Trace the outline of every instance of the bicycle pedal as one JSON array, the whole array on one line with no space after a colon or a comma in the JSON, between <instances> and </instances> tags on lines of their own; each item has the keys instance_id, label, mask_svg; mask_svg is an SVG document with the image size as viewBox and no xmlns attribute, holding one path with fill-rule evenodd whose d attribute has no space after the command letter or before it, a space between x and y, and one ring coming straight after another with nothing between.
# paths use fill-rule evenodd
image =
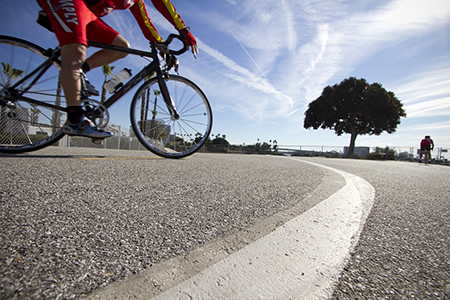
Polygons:
<instances>
[{"instance_id":1,"label":"bicycle pedal","mask_svg":"<svg viewBox=\"0 0 450 300\"><path fill-rule=\"evenodd\" d=\"M103 144L103 139L93 139L95 138L91 139L92 143L93 143L97 145L99 145Z\"/></svg>"}]
</instances>

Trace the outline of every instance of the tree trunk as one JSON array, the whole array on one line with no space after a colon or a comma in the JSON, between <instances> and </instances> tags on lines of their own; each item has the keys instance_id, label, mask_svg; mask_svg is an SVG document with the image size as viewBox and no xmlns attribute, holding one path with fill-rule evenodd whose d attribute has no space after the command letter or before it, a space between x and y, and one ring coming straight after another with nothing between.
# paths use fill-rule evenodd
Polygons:
<instances>
[{"instance_id":1,"label":"tree trunk","mask_svg":"<svg viewBox=\"0 0 450 300\"><path fill-rule=\"evenodd\" d=\"M61 125L60 123L61 119L61 113L59 110L55 109L53 110L52 121L52 132L53 134L57 132L56 131L60 129ZM60 77L58 75L57 89L55 103L56 106L60 106L61 104L62 85L61 85L60 81Z\"/></svg>"},{"instance_id":2,"label":"tree trunk","mask_svg":"<svg viewBox=\"0 0 450 300\"><path fill-rule=\"evenodd\" d=\"M106 90L104 86L106 82L106 80L105 80L102 86L101 100L101 104L105 103L106 99Z\"/></svg>"},{"instance_id":3,"label":"tree trunk","mask_svg":"<svg viewBox=\"0 0 450 300\"><path fill-rule=\"evenodd\" d=\"M349 147L348 152L346 156L348 158L354 157L353 156L353 155L355 147L355 142L357 137L357 133L352 132L354 133L351 134L351 138Z\"/></svg>"},{"instance_id":4,"label":"tree trunk","mask_svg":"<svg viewBox=\"0 0 450 300\"><path fill-rule=\"evenodd\" d=\"M147 89L146 96L146 102L145 106L144 115L145 120L148 120L149 103L150 97L150 89Z\"/></svg>"},{"instance_id":5,"label":"tree trunk","mask_svg":"<svg viewBox=\"0 0 450 300\"><path fill-rule=\"evenodd\" d=\"M140 127L141 131L145 136L145 122L144 118L145 102L145 92L144 92L141 97L141 109L140 118L141 122Z\"/></svg>"}]
</instances>

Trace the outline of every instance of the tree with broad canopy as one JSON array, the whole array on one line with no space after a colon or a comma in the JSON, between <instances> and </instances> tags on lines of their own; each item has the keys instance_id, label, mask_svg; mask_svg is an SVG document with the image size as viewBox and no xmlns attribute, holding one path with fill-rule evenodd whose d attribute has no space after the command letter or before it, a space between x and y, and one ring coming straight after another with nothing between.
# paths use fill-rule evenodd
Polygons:
<instances>
[{"instance_id":1,"label":"tree with broad canopy","mask_svg":"<svg viewBox=\"0 0 450 300\"><path fill-rule=\"evenodd\" d=\"M390 134L395 132L401 117L406 117L406 113L403 109L403 105L393 92L387 91L378 83L368 84L365 79L358 79L353 77L344 80L339 84L325 87L320 97L310 103L308 109L305 113L304 126L305 129L312 128L333 129L338 136L346 133L351 135L349 149L347 157L351 157L353 155L356 139L358 135L379 135L385 131Z\"/></svg>"}]
</instances>

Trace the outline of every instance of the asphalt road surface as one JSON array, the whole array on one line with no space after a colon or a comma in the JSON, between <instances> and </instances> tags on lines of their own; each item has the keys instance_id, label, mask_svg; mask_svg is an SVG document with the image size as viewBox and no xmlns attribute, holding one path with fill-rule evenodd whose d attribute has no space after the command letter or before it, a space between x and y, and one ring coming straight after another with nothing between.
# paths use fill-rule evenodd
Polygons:
<instances>
[{"instance_id":1,"label":"asphalt road surface","mask_svg":"<svg viewBox=\"0 0 450 300\"><path fill-rule=\"evenodd\" d=\"M329 276L322 275L332 287L310 295L319 298L351 299L410 298L450 299L450 246L449 232L450 168L412 163L313 158L299 159L262 156L197 154L182 160L161 159L145 152L66 148L51 148L24 155L0 156L1 235L0 240L0 299L44 298L61 299L80 298L109 299L161 297L169 298L174 289L189 285L189 280L225 264L246 251L251 254L263 248L273 249L273 235L292 226L306 230L308 217L320 212L309 221L323 225L324 232L330 227L320 217L338 217L342 199L350 198L338 193L351 193L349 181L374 187L373 201L358 222L339 221L350 225L355 223L355 231L347 255ZM291 258L288 271L307 259L293 249L281 255ZM275 299L302 298L303 294L294 289L291 294L274 293L269 297ZM248 299L265 298L262 289L243 295ZM299 270L297 276L301 282L305 282L309 272ZM323 232L305 233L300 236L320 236ZM323 262L313 258L312 270ZM189 292L184 294L172 294L179 298L189 298ZM216 286L225 286L227 282L216 282ZM259 265L253 261L248 265Z\"/></svg>"}]
</instances>

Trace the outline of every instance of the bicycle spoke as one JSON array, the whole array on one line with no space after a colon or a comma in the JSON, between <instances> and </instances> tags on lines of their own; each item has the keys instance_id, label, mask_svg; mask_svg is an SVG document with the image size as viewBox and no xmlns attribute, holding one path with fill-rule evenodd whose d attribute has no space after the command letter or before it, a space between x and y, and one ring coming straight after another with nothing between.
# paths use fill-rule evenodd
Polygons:
<instances>
[{"instance_id":1,"label":"bicycle spoke","mask_svg":"<svg viewBox=\"0 0 450 300\"><path fill-rule=\"evenodd\" d=\"M186 110L188 106L189 108L189 105L194 98L195 98L195 93L187 102L180 110L180 112L184 114L186 113L185 108ZM199 107L197 106L202 106L202 103L200 103L196 106Z\"/></svg>"}]
</instances>

